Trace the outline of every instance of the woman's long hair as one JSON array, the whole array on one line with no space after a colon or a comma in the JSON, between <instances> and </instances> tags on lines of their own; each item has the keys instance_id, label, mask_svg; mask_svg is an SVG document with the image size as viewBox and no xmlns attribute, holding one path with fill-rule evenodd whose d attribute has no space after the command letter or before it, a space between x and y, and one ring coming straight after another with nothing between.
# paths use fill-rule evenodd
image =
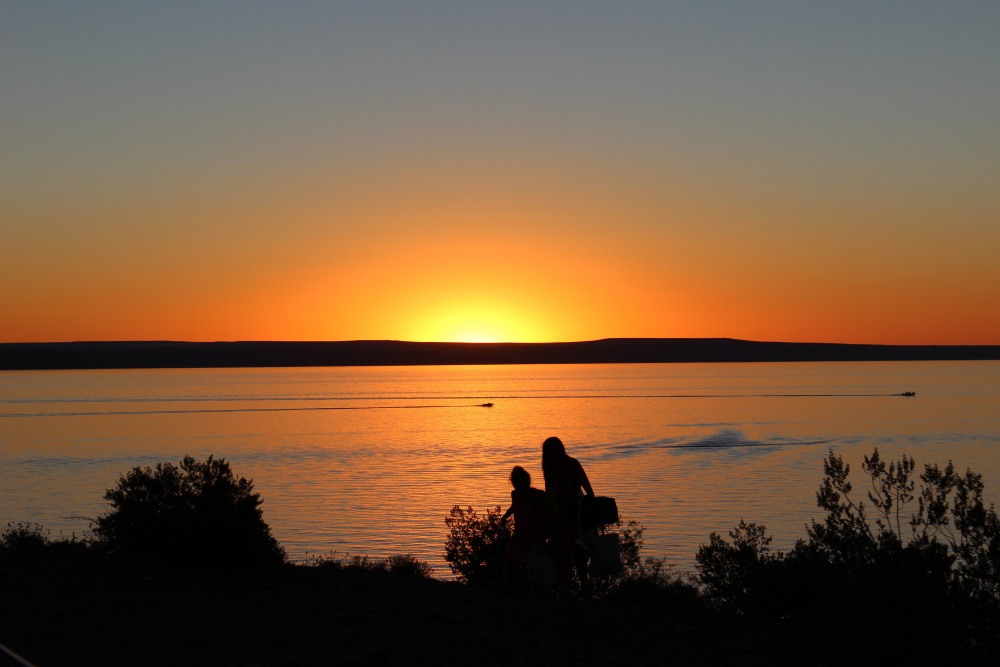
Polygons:
<instances>
[{"instance_id":1,"label":"woman's long hair","mask_svg":"<svg viewBox=\"0 0 1000 667\"><path fill-rule=\"evenodd\" d=\"M564 445L558 437L550 437L543 442L542 461L543 476L549 489L558 484L558 480L562 467L563 462L567 456Z\"/></svg>"}]
</instances>

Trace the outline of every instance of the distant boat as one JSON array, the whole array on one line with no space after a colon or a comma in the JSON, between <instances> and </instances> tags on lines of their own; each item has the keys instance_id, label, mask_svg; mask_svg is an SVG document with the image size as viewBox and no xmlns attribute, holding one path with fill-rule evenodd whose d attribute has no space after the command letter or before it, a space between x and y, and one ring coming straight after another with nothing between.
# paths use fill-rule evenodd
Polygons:
<instances>
[{"instance_id":1,"label":"distant boat","mask_svg":"<svg viewBox=\"0 0 1000 667\"><path fill-rule=\"evenodd\" d=\"M485 403L481 404L481 407L485 407L488 408L493 407L494 404L491 402L487 403Z\"/></svg>"},{"instance_id":2,"label":"distant boat","mask_svg":"<svg viewBox=\"0 0 1000 667\"><path fill-rule=\"evenodd\" d=\"M900 394L900 396L902 396L911 397L916 396L916 392L912 391L907 391Z\"/></svg>"}]
</instances>

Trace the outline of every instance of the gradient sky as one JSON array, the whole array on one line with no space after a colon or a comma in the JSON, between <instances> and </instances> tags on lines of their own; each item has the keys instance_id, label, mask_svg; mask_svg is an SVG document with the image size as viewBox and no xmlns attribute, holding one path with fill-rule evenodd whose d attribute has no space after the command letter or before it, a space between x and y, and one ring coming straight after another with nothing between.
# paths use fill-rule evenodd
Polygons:
<instances>
[{"instance_id":1,"label":"gradient sky","mask_svg":"<svg viewBox=\"0 0 1000 667\"><path fill-rule=\"evenodd\" d=\"M492 2L4 1L0 2L0 341L353 339L554 341L639 336L876 343L1000 344L1000 2L980 2Z\"/></svg>"}]
</instances>

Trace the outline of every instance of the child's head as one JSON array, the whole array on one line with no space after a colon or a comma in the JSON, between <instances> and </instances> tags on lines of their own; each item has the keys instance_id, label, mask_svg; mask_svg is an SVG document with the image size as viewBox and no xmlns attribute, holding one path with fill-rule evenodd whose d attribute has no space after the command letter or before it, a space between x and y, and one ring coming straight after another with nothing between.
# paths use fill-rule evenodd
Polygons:
<instances>
[{"instance_id":1,"label":"child's head","mask_svg":"<svg viewBox=\"0 0 1000 667\"><path fill-rule=\"evenodd\" d=\"M530 487L531 481L530 475L522 466L515 466L512 470L509 479L512 485L516 489L525 489Z\"/></svg>"}]
</instances>

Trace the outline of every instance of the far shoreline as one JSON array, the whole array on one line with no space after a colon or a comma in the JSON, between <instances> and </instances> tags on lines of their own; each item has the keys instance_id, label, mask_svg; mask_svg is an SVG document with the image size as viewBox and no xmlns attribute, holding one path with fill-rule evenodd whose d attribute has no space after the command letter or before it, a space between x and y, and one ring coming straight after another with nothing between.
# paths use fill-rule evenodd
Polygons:
<instances>
[{"instance_id":1,"label":"far shoreline","mask_svg":"<svg viewBox=\"0 0 1000 667\"><path fill-rule=\"evenodd\" d=\"M309 367L447 365L578 364L621 363L841 362L850 361L965 361L1000 360L1000 345L890 345L823 343L758 342L726 338L611 338L592 341L544 343L452 343L379 340L282 342L274 341L205 342L156 341L127 341L0 343L0 370L31 370Z\"/></svg>"}]
</instances>

